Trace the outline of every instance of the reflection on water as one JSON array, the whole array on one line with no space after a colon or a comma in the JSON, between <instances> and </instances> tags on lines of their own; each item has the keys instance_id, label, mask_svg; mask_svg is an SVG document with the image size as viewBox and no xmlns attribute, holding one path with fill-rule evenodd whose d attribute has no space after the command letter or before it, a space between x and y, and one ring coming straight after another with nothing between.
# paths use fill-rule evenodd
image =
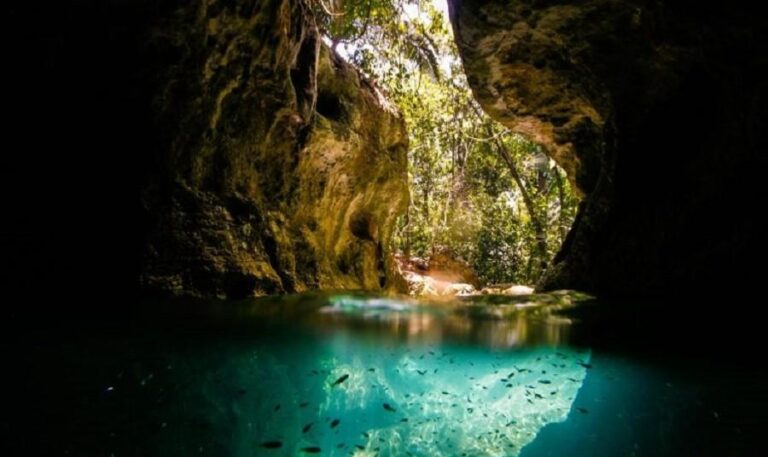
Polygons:
<instances>
[{"instance_id":1,"label":"reflection on water","mask_svg":"<svg viewBox=\"0 0 768 457\"><path fill-rule=\"evenodd\" d=\"M438 344L443 341L460 342L498 349L530 346L567 344L572 320L556 315L556 311L571 307L578 300L583 300L587 296L576 294L545 294L528 297L512 297L492 296L466 297L460 301L434 303L414 301L408 298L396 299L339 294L341 295L315 296L313 300L302 300L300 295L279 300L269 299L242 307L242 313L257 321L268 319L273 322L288 322L292 325L300 325L315 331L363 333L365 337L379 337L411 344Z\"/></svg>"}]
</instances>

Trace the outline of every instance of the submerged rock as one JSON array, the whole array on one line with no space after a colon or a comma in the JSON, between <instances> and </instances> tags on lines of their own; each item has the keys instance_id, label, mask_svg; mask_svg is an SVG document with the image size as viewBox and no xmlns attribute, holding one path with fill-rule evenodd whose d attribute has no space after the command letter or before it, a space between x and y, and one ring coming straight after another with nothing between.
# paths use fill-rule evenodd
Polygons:
<instances>
[{"instance_id":1,"label":"submerged rock","mask_svg":"<svg viewBox=\"0 0 768 457\"><path fill-rule=\"evenodd\" d=\"M375 86L323 44L307 0L225 1L192 1L177 8L154 7L147 31L137 27L134 38L147 66L135 69L139 92L152 106L151 150L142 196L146 235L141 272L142 288L162 293L238 297L324 288L381 289L396 284L395 270L390 259L390 239L395 220L408 203L406 167L407 136L403 119L390 107ZM137 7L133 15L150 14Z\"/></svg>"}]
</instances>

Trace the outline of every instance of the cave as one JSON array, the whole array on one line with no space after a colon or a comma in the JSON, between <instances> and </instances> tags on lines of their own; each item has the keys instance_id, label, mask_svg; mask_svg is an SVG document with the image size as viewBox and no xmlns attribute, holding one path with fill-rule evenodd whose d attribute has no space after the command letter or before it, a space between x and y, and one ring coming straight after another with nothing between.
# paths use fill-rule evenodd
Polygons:
<instances>
[{"instance_id":1,"label":"cave","mask_svg":"<svg viewBox=\"0 0 768 457\"><path fill-rule=\"evenodd\" d=\"M757 6L747 3L623 0L545 1L447 0L453 35L473 98L489 117L533 142L566 173L568 182L583 197L572 228L535 288L516 295L480 295L430 302L407 298L391 240L408 205L408 127L378 83L345 59L323 35L323 18L341 3L304 0L71 0L7 5L4 30L7 150L1 167L4 316L1 326L9 401L0 420L0 443L5 455L305 455L696 455L757 455L768 404L759 350L764 325L756 318L765 252L763 218L768 37ZM369 7L399 4L360 1Z\"/></svg>"}]
</instances>

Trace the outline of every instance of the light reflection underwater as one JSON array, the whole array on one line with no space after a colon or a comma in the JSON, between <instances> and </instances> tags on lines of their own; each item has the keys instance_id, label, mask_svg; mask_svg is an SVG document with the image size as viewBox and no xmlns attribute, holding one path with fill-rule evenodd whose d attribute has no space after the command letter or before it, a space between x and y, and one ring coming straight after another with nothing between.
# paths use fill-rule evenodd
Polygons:
<instances>
[{"instance_id":1,"label":"light reflection underwater","mask_svg":"<svg viewBox=\"0 0 768 457\"><path fill-rule=\"evenodd\" d=\"M318 310L318 315L333 314L335 319L362 319L366 321L402 323L431 316L429 331L403 342L361 338L359 331L344 331L343 326L322 338L298 339L288 346L262 345L246 349L246 354L222 360L229 390L246 389L250 393L237 399L233 427L239 431L240 455L299 455L305 452L320 452L324 455L436 456L440 455L493 456L516 456L546 424L564 421L571 412L573 402L585 378L590 357L589 351L541 346L501 350L443 341L441 332L433 332L452 317L445 308L424 307L387 298L368 299L350 296L331 297L328 305ZM212 386L211 405L225 409L216 399L221 386Z\"/></svg>"}]
</instances>

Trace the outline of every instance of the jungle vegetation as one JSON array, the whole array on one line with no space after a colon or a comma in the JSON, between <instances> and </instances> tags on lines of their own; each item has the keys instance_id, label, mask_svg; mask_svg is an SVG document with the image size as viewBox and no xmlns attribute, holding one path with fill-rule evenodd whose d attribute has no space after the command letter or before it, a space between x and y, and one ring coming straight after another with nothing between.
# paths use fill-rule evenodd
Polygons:
<instances>
[{"instance_id":1,"label":"jungle vegetation","mask_svg":"<svg viewBox=\"0 0 768 457\"><path fill-rule=\"evenodd\" d=\"M535 283L560 246L573 221L579 199L562 170L534 143L508 130L488 117L472 97L452 35L444 0L315 0L316 13L327 44L366 74L406 118L410 141L409 166L410 206L399 224L395 238L396 248L406 256L428 258L437 251L469 263L483 283Z\"/></svg>"}]
</instances>

